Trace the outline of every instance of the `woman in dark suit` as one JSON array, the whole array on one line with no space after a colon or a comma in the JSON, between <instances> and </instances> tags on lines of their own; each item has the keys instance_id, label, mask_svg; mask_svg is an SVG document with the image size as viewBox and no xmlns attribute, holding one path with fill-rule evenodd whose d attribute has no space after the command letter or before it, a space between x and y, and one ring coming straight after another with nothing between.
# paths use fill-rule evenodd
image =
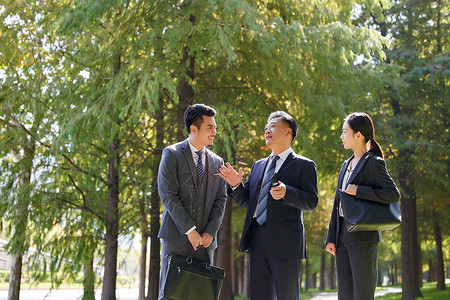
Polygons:
<instances>
[{"instance_id":1,"label":"woman in dark suit","mask_svg":"<svg viewBox=\"0 0 450 300\"><path fill-rule=\"evenodd\" d=\"M337 187L326 240L326 250L336 256L336 264L338 287L338 298L347 300L358 299L366 300L374 298L377 275L377 264L378 244L381 240L381 233L377 231L368 231L348 232L345 227L340 199L340 194L345 193L355 196L360 199L385 203L391 203L399 201L400 195L398 188L388 172L380 145L374 140L374 127L371 117L364 113L352 113L345 118L341 138L345 149L353 150L353 155L343 163L339 174Z\"/></svg>"}]
</instances>

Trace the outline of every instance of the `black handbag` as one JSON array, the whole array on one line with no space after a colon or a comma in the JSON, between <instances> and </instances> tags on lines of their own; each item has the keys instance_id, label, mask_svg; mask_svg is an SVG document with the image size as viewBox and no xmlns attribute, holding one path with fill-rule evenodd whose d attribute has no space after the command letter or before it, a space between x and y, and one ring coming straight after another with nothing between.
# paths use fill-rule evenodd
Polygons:
<instances>
[{"instance_id":1,"label":"black handbag","mask_svg":"<svg viewBox=\"0 0 450 300\"><path fill-rule=\"evenodd\" d=\"M218 300L223 280L225 276L225 271L218 267L213 266L207 263L196 260L191 257L185 257L171 253L169 256L168 268L165 281L164 292L164 297L175 300Z\"/></svg>"},{"instance_id":2,"label":"black handbag","mask_svg":"<svg viewBox=\"0 0 450 300\"><path fill-rule=\"evenodd\" d=\"M360 199L341 191L340 194L340 199L344 215L344 220L348 232L365 231L388 230L396 228L401 224L401 214L399 202L391 203L388 204Z\"/></svg>"}]
</instances>

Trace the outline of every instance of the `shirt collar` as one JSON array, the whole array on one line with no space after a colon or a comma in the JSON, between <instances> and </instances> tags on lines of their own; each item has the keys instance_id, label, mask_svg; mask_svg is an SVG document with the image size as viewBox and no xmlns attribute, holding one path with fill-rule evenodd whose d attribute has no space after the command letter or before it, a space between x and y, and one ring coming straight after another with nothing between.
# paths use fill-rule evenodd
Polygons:
<instances>
[{"instance_id":1,"label":"shirt collar","mask_svg":"<svg viewBox=\"0 0 450 300\"><path fill-rule=\"evenodd\" d=\"M293 150L290 146L289 148L277 155L281 158L278 160L282 161L286 160L286 159L289 155L290 154L294 151ZM274 156L272 152L271 157L273 157Z\"/></svg>"},{"instance_id":2,"label":"shirt collar","mask_svg":"<svg viewBox=\"0 0 450 300\"><path fill-rule=\"evenodd\" d=\"M197 151L199 151L201 150L199 150L188 141L191 151L193 155L196 154ZM203 149L201 151L205 151L205 148L207 147L203 147Z\"/></svg>"}]
</instances>

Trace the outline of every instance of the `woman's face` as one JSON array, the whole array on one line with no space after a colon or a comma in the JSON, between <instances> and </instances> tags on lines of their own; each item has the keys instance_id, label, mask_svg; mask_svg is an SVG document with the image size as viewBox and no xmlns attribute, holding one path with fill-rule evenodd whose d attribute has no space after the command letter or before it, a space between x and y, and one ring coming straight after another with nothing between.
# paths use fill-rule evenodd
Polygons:
<instances>
[{"instance_id":1,"label":"woman's face","mask_svg":"<svg viewBox=\"0 0 450 300\"><path fill-rule=\"evenodd\" d=\"M355 133L350 127L347 122L346 120L343 125L342 132L342 133L340 137L343 143L343 145L345 149L354 149L358 143L359 142L356 134Z\"/></svg>"}]
</instances>

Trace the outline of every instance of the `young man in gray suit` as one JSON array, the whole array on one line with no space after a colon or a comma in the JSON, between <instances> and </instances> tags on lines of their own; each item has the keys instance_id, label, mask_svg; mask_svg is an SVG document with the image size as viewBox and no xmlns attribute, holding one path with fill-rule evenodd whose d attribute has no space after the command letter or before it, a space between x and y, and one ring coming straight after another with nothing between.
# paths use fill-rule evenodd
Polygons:
<instances>
[{"instance_id":1,"label":"young man in gray suit","mask_svg":"<svg viewBox=\"0 0 450 300\"><path fill-rule=\"evenodd\" d=\"M212 263L213 250L217 247L217 233L222 222L226 201L226 186L225 181L216 175L224 160L205 147L212 145L214 138L217 133L215 119L216 113L214 109L203 104L196 104L188 107L186 111L184 117L188 138L182 142L166 147L163 151L158 173L158 191L164 207L160 231L158 237L162 239L160 284L159 299L165 299L163 291L168 264L168 254L177 254L185 256L192 256L198 260Z\"/></svg>"}]
</instances>

